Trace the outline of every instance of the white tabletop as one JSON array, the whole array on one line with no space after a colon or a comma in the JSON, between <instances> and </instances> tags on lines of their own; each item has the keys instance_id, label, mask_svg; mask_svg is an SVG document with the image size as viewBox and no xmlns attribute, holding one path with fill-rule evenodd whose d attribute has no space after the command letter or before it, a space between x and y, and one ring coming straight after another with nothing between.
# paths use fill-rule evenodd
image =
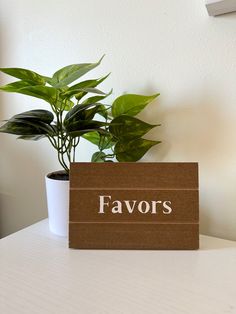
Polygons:
<instances>
[{"instance_id":1,"label":"white tabletop","mask_svg":"<svg viewBox=\"0 0 236 314\"><path fill-rule=\"evenodd\" d=\"M68 314L72 313L81 314L144 314L148 313L169 314L211 314L236 313L236 242L233 242L205 236L201 236L201 247L199 251L154 251L72 250L67 248L67 240L56 236L49 232L47 219L0 240L0 314L7 314L61 314Z\"/></svg>"}]
</instances>

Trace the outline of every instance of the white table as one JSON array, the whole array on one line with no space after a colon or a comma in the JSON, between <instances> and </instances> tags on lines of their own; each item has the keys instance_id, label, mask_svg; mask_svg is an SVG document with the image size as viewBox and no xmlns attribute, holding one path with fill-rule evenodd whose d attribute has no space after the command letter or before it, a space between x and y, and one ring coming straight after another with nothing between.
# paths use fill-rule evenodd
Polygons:
<instances>
[{"instance_id":1,"label":"white table","mask_svg":"<svg viewBox=\"0 0 236 314\"><path fill-rule=\"evenodd\" d=\"M206 236L201 236L201 249L197 251L134 251L72 250L67 248L67 240L56 236L49 232L47 219L5 238L0 240L0 314L61 314L88 314L147 314L177 314L213 314L236 313L236 242L228 241Z\"/></svg>"}]
</instances>

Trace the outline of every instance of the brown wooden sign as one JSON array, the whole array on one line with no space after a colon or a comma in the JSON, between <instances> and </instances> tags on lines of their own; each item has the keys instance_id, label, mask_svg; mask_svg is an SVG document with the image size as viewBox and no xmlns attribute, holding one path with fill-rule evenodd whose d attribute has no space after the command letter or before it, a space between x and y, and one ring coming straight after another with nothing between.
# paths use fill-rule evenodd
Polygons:
<instances>
[{"instance_id":1,"label":"brown wooden sign","mask_svg":"<svg viewBox=\"0 0 236 314\"><path fill-rule=\"evenodd\" d=\"M94 249L197 249L199 245L199 211L198 188L198 163L72 163L70 173L69 248Z\"/></svg>"}]
</instances>

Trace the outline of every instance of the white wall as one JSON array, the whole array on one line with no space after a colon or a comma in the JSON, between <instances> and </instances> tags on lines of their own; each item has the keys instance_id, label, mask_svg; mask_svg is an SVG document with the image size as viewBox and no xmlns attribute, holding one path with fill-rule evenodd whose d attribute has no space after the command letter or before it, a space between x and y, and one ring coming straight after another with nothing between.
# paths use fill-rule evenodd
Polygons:
<instances>
[{"instance_id":1,"label":"white wall","mask_svg":"<svg viewBox=\"0 0 236 314\"><path fill-rule=\"evenodd\" d=\"M236 48L236 13L215 18L208 16L202 0L85 0L44 0L39 1L21 0L0 0L1 11L0 16L0 66L5 67L15 66L30 68L48 76L58 68L68 64L95 61L105 52L106 57L99 69L93 72L98 76L112 71L112 75L104 85L104 89L114 88L114 97L124 92L149 94L157 91L161 92L161 98L142 113L142 118L151 123L162 122L162 127L152 131L149 137L163 140L163 144L152 149L144 159L150 161L200 161L200 188L201 232L207 234L236 240ZM15 231L46 216L44 185L44 174L59 167L54 154L47 142L32 143L16 141L12 136L0 135L0 228L2 236ZM1 119L9 117L15 113L32 108L37 104L45 109L47 105L24 96L4 94L1 98L0 111ZM87 143L82 143L79 155L80 160L88 160L93 147ZM2 84L8 81L5 77L1 76Z\"/></svg>"}]
</instances>

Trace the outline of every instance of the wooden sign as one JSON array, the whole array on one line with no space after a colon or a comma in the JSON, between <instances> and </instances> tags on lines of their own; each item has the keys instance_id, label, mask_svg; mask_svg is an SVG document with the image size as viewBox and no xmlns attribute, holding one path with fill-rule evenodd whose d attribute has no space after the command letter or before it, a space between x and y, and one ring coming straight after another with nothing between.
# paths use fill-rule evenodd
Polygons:
<instances>
[{"instance_id":1,"label":"wooden sign","mask_svg":"<svg viewBox=\"0 0 236 314\"><path fill-rule=\"evenodd\" d=\"M143 163L72 163L70 173L70 204L69 227L69 247L85 249L197 249L199 245L199 211L198 188L198 163Z\"/></svg>"}]
</instances>

